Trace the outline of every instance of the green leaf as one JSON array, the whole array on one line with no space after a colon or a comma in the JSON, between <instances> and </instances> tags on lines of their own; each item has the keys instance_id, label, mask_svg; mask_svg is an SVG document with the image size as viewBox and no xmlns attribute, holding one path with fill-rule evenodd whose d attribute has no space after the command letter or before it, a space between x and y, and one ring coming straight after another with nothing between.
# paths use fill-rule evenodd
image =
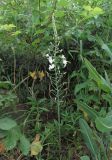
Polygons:
<instances>
[{"instance_id":1,"label":"green leaf","mask_svg":"<svg viewBox=\"0 0 112 160\"><path fill-rule=\"evenodd\" d=\"M107 44L106 44L102 42L102 49L106 51L111 59L112 61L112 53L110 49Z\"/></svg>"},{"instance_id":2,"label":"green leaf","mask_svg":"<svg viewBox=\"0 0 112 160\"><path fill-rule=\"evenodd\" d=\"M14 120L10 119L12 118L5 117L5 118L0 119L0 129L5 130L9 130L18 125L17 124Z\"/></svg>"},{"instance_id":3,"label":"green leaf","mask_svg":"<svg viewBox=\"0 0 112 160\"><path fill-rule=\"evenodd\" d=\"M0 26L0 31L10 31L14 28L17 27L13 24L5 24Z\"/></svg>"},{"instance_id":4,"label":"green leaf","mask_svg":"<svg viewBox=\"0 0 112 160\"><path fill-rule=\"evenodd\" d=\"M106 71L105 72L105 78L108 84L111 86L111 84L110 80Z\"/></svg>"},{"instance_id":5,"label":"green leaf","mask_svg":"<svg viewBox=\"0 0 112 160\"><path fill-rule=\"evenodd\" d=\"M88 80L87 82L84 82L76 85L75 90L75 94L76 94L82 89L87 88L88 84Z\"/></svg>"},{"instance_id":6,"label":"green leaf","mask_svg":"<svg viewBox=\"0 0 112 160\"><path fill-rule=\"evenodd\" d=\"M5 89L11 89L13 86L13 84L9 81L0 81L0 88Z\"/></svg>"},{"instance_id":7,"label":"green leaf","mask_svg":"<svg viewBox=\"0 0 112 160\"><path fill-rule=\"evenodd\" d=\"M69 3L68 2L67 0L59 0L58 2L58 6L63 7L67 7Z\"/></svg>"},{"instance_id":8,"label":"green leaf","mask_svg":"<svg viewBox=\"0 0 112 160\"><path fill-rule=\"evenodd\" d=\"M112 96L108 94L103 94L102 97L104 100L108 102L111 107L112 105Z\"/></svg>"},{"instance_id":9,"label":"green leaf","mask_svg":"<svg viewBox=\"0 0 112 160\"><path fill-rule=\"evenodd\" d=\"M4 138L4 136L5 138L7 134L5 133L8 131L0 130L0 139Z\"/></svg>"},{"instance_id":10,"label":"green leaf","mask_svg":"<svg viewBox=\"0 0 112 160\"><path fill-rule=\"evenodd\" d=\"M23 135L21 135L20 138L20 142L19 147L23 154L24 155L28 155L28 154L30 150L30 143L28 139Z\"/></svg>"},{"instance_id":11,"label":"green leaf","mask_svg":"<svg viewBox=\"0 0 112 160\"><path fill-rule=\"evenodd\" d=\"M84 61L87 68L89 70L90 78L94 80L97 84L99 88L100 89L108 93L112 93L112 88L111 87L105 79L100 75L89 61L85 58L84 57Z\"/></svg>"},{"instance_id":12,"label":"green leaf","mask_svg":"<svg viewBox=\"0 0 112 160\"><path fill-rule=\"evenodd\" d=\"M92 14L95 15L93 16L99 15L104 13L103 9L99 7L95 7L93 10Z\"/></svg>"},{"instance_id":13,"label":"green leaf","mask_svg":"<svg viewBox=\"0 0 112 160\"><path fill-rule=\"evenodd\" d=\"M101 79L100 75L89 61L85 58L84 57L84 61L86 66L89 71L90 75L91 73L91 78L96 79L96 81L100 81L100 77Z\"/></svg>"},{"instance_id":14,"label":"green leaf","mask_svg":"<svg viewBox=\"0 0 112 160\"><path fill-rule=\"evenodd\" d=\"M21 34L21 30L20 32L19 30L14 32L10 35L15 36L19 36L17 35Z\"/></svg>"},{"instance_id":15,"label":"green leaf","mask_svg":"<svg viewBox=\"0 0 112 160\"><path fill-rule=\"evenodd\" d=\"M79 158L81 158L81 160L89 160L91 159L87 156L83 156Z\"/></svg>"},{"instance_id":16,"label":"green leaf","mask_svg":"<svg viewBox=\"0 0 112 160\"><path fill-rule=\"evenodd\" d=\"M95 134L95 136L98 142L99 145L100 143L100 147L101 151L100 153L103 153L103 160L108 160L107 155L105 148L104 139L101 139L103 138L99 135L98 137L98 134ZM99 159L101 160L100 156ZM101 154L100 155L101 157Z\"/></svg>"},{"instance_id":17,"label":"green leaf","mask_svg":"<svg viewBox=\"0 0 112 160\"><path fill-rule=\"evenodd\" d=\"M83 6L84 10L82 13L83 16L85 16L85 18L90 18L98 16L104 13L103 9L99 7L97 7L93 8L89 5L84 6L86 5Z\"/></svg>"},{"instance_id":18,"label":"green leaf","mask_svg":"<svg viewBox=\"0 0 112 160\"><path fill-rule=\"evenodd\" d=\"M112 113L108 113L106 117L105 118L99 117L99 115L94 109L90 107L85 103L80 101L76 101L77 104L80 109L87 113L88 116L94 121L95 121L97 129L102 132L107 132L112 131Z\"/></svg>"},{"instance_id":19,"label":"green leaf","mask_svg":"<svg viewBox=\"0 0 112 160\"><path fill-rule=\"evenodd\" d=\"M64 15L64 11L60 11L58 9L56 13L55 11L55 16L59 18L60 18L64 17L65 13Z\"/></svg>"},{"instance_id":20,"label":"green leaf","mask_svg":"<svg viewBox=\"0 0 112 160\"><path fill-rule=\"evenodd\" d=\"M82 111L86 112L89 117L94 121L95 121L95 120L98 116L98 114L94 109L90 107L85 103L81 101L76 100L76 102L78 106Z\"/></svg>"},{"instance_id":21,"label":"green leaf","mask_svg":"<svg viewBox=\"0 0 112 160\"><path fill-rule=\"evenodd\" d=\"M12 129L8 131L7 130L7 135L4 141L4 143L6 147L7 150L9 150L13 149L16 145L18 140L19 140L20 134L20 129L16 127Z\"/></svg>"},{"instance_id":22,"label":"green leaf","mask_svg":"<svg viewBox=\"0 0 112 160\"><path fill-rule=\"evenodd\" d=\"M112 52L106 43L104 43L104 41L99 37L97 37L97 41L98 43L105 52L107 53L111 60L112 62Z\"/></svg>"},{"instance_id":23,"label":"green leaf","mask_svg":"<svg viewBox=\"0 0 112 160\"><path fill-rule=\"evenodd\" d=\"M104 132L108 132L112 131L112 113L110 114L106 114L108 115L104 118L100 117L97 117L95 121L96 125L96 127L99 131Z\"/></svg>"},{"instance_id":24,"label":"green leaf","mask_svg":"<svg viewBox=\"0 0 112 160\"><path fill-rule=\"evenodd\" d=\"M97 159L97 156L99 151L96 141L95 140L95 136L94 138L93 133L91 129L88 125L86 121L84 119L80 119L79 122L82 134L85 142L88 148L96 159Z\"/></svg>"},{"instance_id":25,"label":"green leaf","mask_svg":"<svg viewBox=\"0 0 112 160\"><path fill-rule=\"evenodd\" d=\"M83 8L87 11L92 11L94 9L92 7L88 5L84 5Z\"/></svg>"}]
</instances>

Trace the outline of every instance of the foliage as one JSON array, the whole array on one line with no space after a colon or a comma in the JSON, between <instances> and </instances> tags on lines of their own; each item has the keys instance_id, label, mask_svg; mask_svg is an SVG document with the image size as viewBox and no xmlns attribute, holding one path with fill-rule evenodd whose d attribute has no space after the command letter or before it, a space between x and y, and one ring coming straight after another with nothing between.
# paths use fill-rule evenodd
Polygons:
<instances>
[{"instance_id":1,"label":"foliage","mask_svg":"<svg viewBox=\"0 0 112 160\"><path fill-rule=\"evenodd\" d=\"M100 148L104 150L102 152L103 154L103 158L101 153L99 157L97 153L97 152L100 153L100 149L98 152L98 148L95 146L94 148L94 141L92 141L92 134L93 134L91 130L87 124L85 120L80 120L80 126L82 130L82 134L86 134L84 138L85 141L92 154L94 154L95 159L102 159L106 160L108 156L109 153L110 155L109 148L111 141L111 137L110 137L112 129L111 126L111 109L110 107L110 111L106 113L106 111L103 116L101 113L102 112L99 112L94 109L90 107L86 104L84 102L78 101L77 102L77 103L83 112L87 112L86 113L89 117L94 123L96 126L97 132L100 131L102 135L102 139L103 137L104 132L106 137L108 134L109 138L104 140L107 141L108 147L107 152L105 151L104 153L105 148L103 142L104 144L103 139L99 142L99 133L97 133L96 140L101 144ZM106 86L107 86L108 82L106 82L106 79L104 84L104 79L102 78L100 79L101 76L97 72L93 66L92 66L90 62L86 60L85 62L89 71L90 75L90 79L91 78L96 82L98 82L98 84L103 84L103 86L102 88L101 85L98 85L98 88L101 89L102 89L108 93L105 94L110 94L111 89L112 89L110 85L109 89L110 88L109 90L105 90ZM89 145L89 144L93 146L91 147ZM94 149L95 150L91 150L91 148ZM85 128L83 127L84 124ZM93 74L90 73L92 72ZM86 133L87 130L87 135ZM84 130L85 129L85 132Z\"/></svg>"},{"instance_id":2,"label":"foliage","mask_svg":"<svg viewBox=\"0 0 112 160\"><path fill-rule=\"evenodd\" d=\"M16 147L17 143L19 143L20 147L21 152L22 150L23 155L27 155L29 152L30 148L30 144L28 140L26 138L21 132L21 130L19 126L17 125L16 121L11 118L7 117L5 117L2 115L5 118L0 118L0 139L2 139L2 143L0 144L3 144L4 148L4 152L7 151L11 150L15 147ZM3 92L2 91L1 100L1 105L3 109L6 107L6 103L8 108L12 104L17 104L15 103L16 101L16 95L13 95L10 90L9 91L10 85L12 88L13 84L12 86L11 82L5 81L4 82L0 82L0 88L3 89L7 89L7 92L5 93ZM9 94L6 94L9 92L10 92L10 97Z\"/></svg>"},{"instance_id":3,"label":"foliage","mask_svg":"<svg viewBox=\"0 0 112 160\"><path fill-rule=\"evenodd\" d=\"M5 160L9 157L9 159L31 159L32 157L37 160L52 160L55 156L55 160L67 160L76 159L87 160L91 159L102 160L109 160L112 156L112 123L112 83L112 41L111 43L112 36L111 32L112 20L111 18L112 2L105 0L46 0L1 0L0 3L0 153Z\"/></svg>"},{"instance_id":4,"label":"foliage","mask_svg":"<svg viewBox=\"0 0 112 160\"><path fill-rule=\"evenodd\" d=\"M82 155L81 160L89 160L89 157L87 156L83 156Z\"/></svg>"}]
</instances>

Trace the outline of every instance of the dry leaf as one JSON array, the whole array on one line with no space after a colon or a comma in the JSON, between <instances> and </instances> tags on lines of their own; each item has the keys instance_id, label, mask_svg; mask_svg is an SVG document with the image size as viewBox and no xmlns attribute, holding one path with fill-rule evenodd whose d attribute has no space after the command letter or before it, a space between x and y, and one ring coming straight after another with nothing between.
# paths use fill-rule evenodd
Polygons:
<instances>
[{"instance_id":1,"label":"dry leaf","mask_svg":"<svg viewBox=\"0 0 112 160\"><path fill-rule=\"evenodd\" d=\"M83 111L84 117L87 121L89 120L88 115L85 111Z\"/></svg>"},{"instance_id":2,"label":"dry leaf","mask_svg":"<svg viewBox=\"0 0 112 160\"><path fill-rule=\"evenodd\" d=\"M31 145L31 156L36 156L37 155L42 151L43 147L40 140L38 139L40 139L40 135L38 134L37 134L34 140Z\"/></svg>"},{"instance_id":3,"label":"dry leaf","mask_svg":"<svg viewBox=\"0 0 112 160\"><path fill-rule=\"evenodd\" d=\"M46 75L45 72L41 71L38 71L38 76L41 81L45 76Z\"/></svg>"},{"instance_id":4,"label":"dry leaf","mask_svg":"<svg viewBox=\"0 0 112 160\"><path fill-rule=\"evenodd\" d=\"M0 143L0 154L4 153L5 151L5 146L1 141Z\"/></svg>"},{"instance_id":5,"label":"dry leaf","mask_svg":"<svg viewBox=\"0 0 112 160\"><path fill-rule=\"evenodd\" d=\"M31 72L29 72L30 77L32 77L32 79L36 80L37 78L37 72L35 71Z\"/></svg>"}]
</instances>

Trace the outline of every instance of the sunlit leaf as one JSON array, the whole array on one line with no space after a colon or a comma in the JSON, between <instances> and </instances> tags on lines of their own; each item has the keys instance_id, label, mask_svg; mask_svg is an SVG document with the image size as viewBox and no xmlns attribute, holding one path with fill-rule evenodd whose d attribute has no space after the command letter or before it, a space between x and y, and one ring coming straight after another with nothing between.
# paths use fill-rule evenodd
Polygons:
<instances>
[{"instance_id":1,"label":"sunlit leaf","mask_svg":"<svg viewBox=\"0 0 112 160\"><path fill-rule=\"evenodd\" d=\"M87 5L88 6L83 6L84 9L88 11L92 11L93 9L91 6Z\"/></svg>"},{"instance_id":2,"label":"sunlit leaf","mask_svg":"<svg viewBox=\"0 0 112 160\"><path fill-rule=\"evenodd\" d=\"M21 31L18 31L14 32L10 35L15 36L19 36L17 35L21 34Z\"/></svg>"},{"instance_id":3,"label":"sunlit leaf","mask_svg":"<svg viewBox=\"0 0 112 160\"><path fill-rule=\"evenodd\" d=\"M93 14L94 16L99 15L104 13L103 9L99 7L95 7L93 10Z\"/></svg>"},{"instance_id":4,"label":"sunlit leaf","mask_svg":"<svg viewBox=\"0 0 112 160\"><path fill-rule=\"evenodd\" d=\"M17 27L13 24L3 24L5 25L0 25L0 31L10 31L14 28Z\"/></svg>"}]
</instances>

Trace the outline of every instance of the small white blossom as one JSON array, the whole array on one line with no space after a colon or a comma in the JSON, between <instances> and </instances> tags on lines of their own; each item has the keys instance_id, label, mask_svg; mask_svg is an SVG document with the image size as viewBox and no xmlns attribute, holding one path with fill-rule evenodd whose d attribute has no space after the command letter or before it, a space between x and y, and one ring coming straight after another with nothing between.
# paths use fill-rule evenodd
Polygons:
<instances>
[{"instance_id":1,"label":"small white blossom","mask_svg":"<svg viewBox=\"0 0 112 160\"><path fill-rule=\"evenodd\" d=\"M67 63L67 61L65 60L63 60L64 67L66 67Z\"/></svg>"},{"instance_id":2,"label":"small white blossom","mask_svg":"<svg viewBox=\"0 0 112 160\"><path fill-rule=\"evenodd\" d=\"M66 59L64 55L61 56L61 57L63 60Z\"/></svg>"},{"instance_id":3,"label":"small white blossom","mask_svg":"<svg viewBox=\"0 0 112 160\"><path fill-rule=\"evenodd\" d=\"M49 65L49 70L50 70L54 69L55 65L54 64L50 64L52 65Z\"/></svg>"},{"instance_id":4,"label":"small white blossom","mask_svg":"<svg viewBox=\"0 0 112 160\"><path fill-rule=\"evenodd\" d=\"M65 68L67 64L67 62L66 57L63 55L61 56L64 66Z\"/></svg>"},{"instance_id":5,"label":"small white blossom","mask_svg":"<svg viewBox=\"0 0 112 160\"><path fill-rule=\"evenodd\" d=\"M46 54L47 59L49 56L49 54Z\"/></svg>"},{"instance_id":6,"label":"small white blossom","mask_svg":"<svg viewBox=\"0 0 112 160\"><path fill-rule=\"evenodd\" d=\"M54 61L50 55L48 58L50 64L52 64Z\"/></svg>"},{"instance_id":7,"label":"small white blossom","mask_svg":"<svg viewBox=\"0 0 112 160\"><path fill-rule=\"evenodd\" d=\"M51 56L48 54L46 54L46 56L50 64L52 64L54 61L52 57L53 56Z\"/></svg>"}]
</instances>

